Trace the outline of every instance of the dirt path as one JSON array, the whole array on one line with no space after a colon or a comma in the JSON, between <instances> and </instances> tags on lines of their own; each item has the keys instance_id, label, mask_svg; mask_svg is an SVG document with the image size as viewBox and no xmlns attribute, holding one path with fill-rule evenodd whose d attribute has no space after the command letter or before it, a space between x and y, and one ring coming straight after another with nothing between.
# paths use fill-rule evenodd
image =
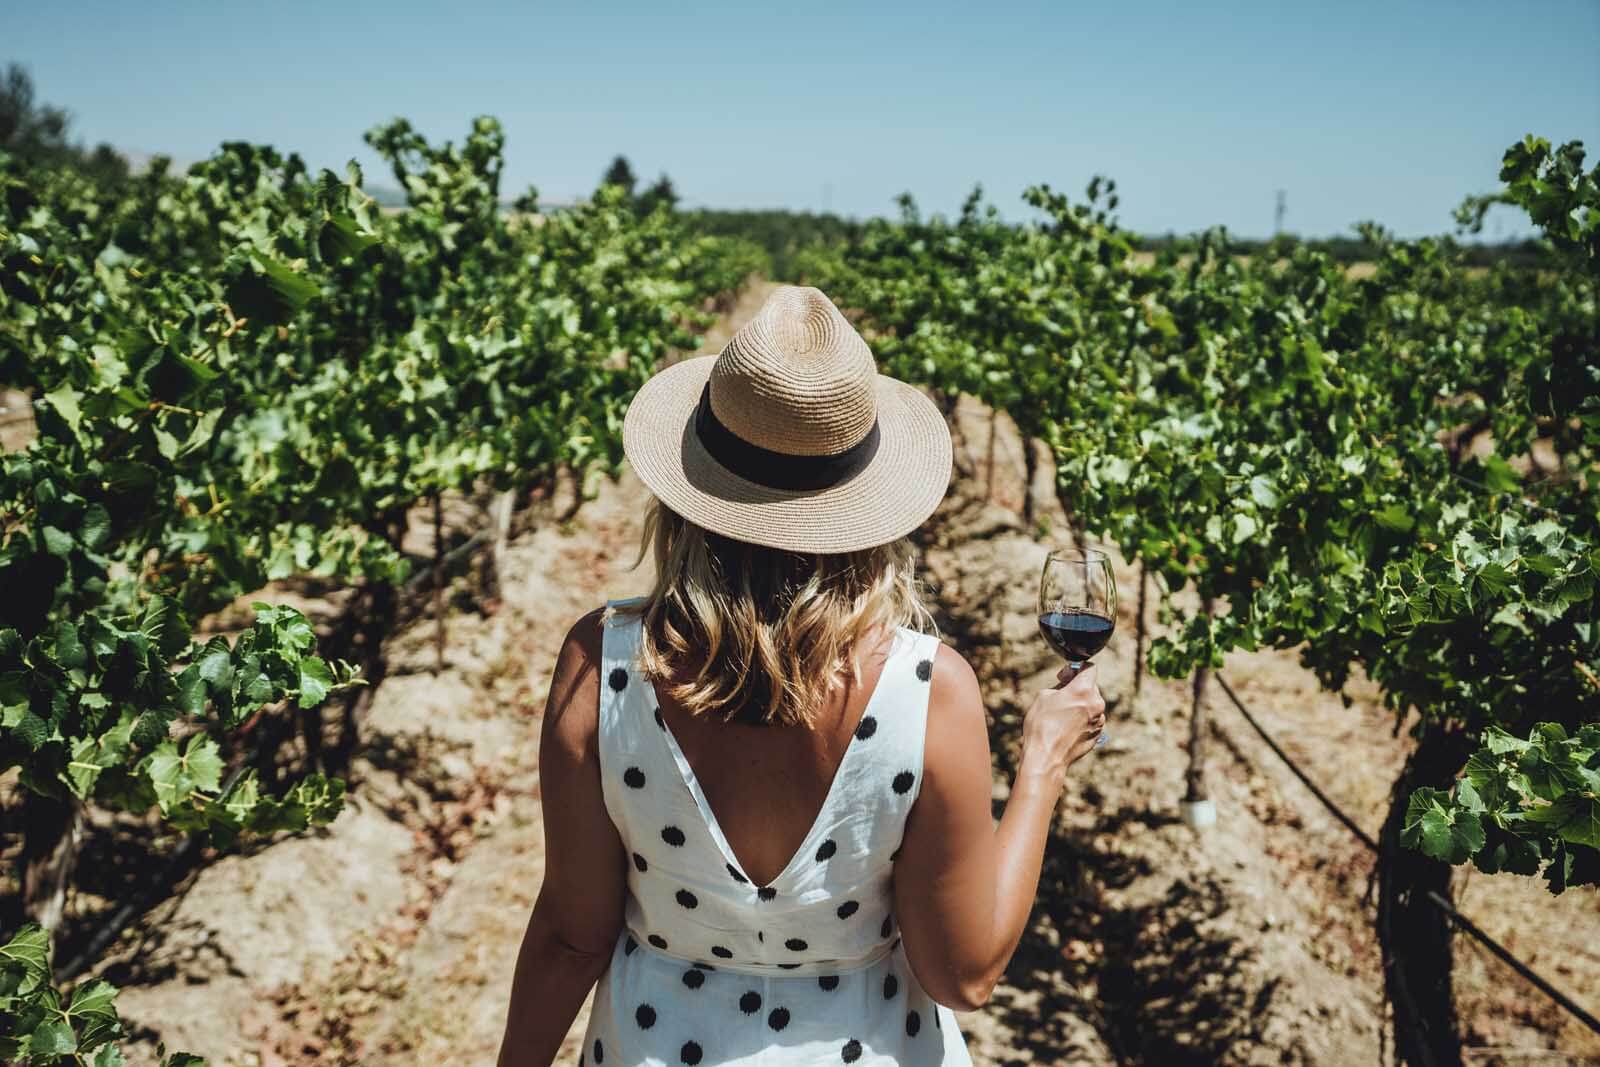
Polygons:
<instances>
[{"instance_id":1,"label":"dirt path","mask_svg":"<svg viewBox=\"0 0 1600 1067\"><path fill-rule=\"evenodd\" d=\"M518 946L544 868L537 765L538 720L557 649L570 622L606 599L645 591L649 562L632 572L646 490L627 472L564 524L539 520L509 545L503 605L491 618L466 610L451 616L449 669L432 674L431 620L401 629L387 644L390 672L376 692L347 810L327 831L225 859L200 872L121 943L103 971L126 988L119 1002L128 1021L219 1064L493 1065ZM1034 923L989 1009L960 1018L979 1063L1378 1063L1381 982L1369 918L1360 901L1371 859L1300 787L1231 711L1214 698L1211 782L1221 821L1201 837L1177 821L1188 712L1186 684L1149 682L1137 708L1129 708L1135 572L1122 567L1123 613L1116 640L1103 657L1103 689L1115 700L1110 745L1075 768L1052 840ZM1043 547L1020 521L1022 442L1001 422L995 485L985 494L988 414L964 401L955 420L959 472L949 500L928 529L924 566L948 639L977 665L994 720L999 771L1023 707L1057 666L1036 633L1032 600ZM1367 827L1376 828L1406 746L1367 692L1347 710L1283 653L1234 657L1226 674L1296 757ZM1592 893L1551 900L1535 881L1463 877L1467 911L1572 992L1600 989L1600 910ZM1464 1019L1475 1043L1600 1052L1502 969L1462 947L1459 980ZM762 303L769 286L750 290L704 346L712 351ZM562 1062L573 1063L588 1010L575 1021Z\"/></svg>"}]
</instances>

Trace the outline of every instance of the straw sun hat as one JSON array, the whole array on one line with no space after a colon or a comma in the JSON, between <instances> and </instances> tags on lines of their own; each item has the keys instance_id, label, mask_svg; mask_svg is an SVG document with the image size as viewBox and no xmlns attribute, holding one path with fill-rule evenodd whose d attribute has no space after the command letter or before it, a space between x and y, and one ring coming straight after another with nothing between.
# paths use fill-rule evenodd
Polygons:
<instances>
[{"instance_id":1,"label":"straw sun hat","mask_svg":"<svg viewBox=\"0 0 1600 1067\"><path fill-rule=\"evenodd\" d=\"M736 333L721 353L686 359L657 373L638 390L625 415L624 452L639 477L664 505L701 527L742 541L800 552L839 553L889 543L916 528L932 513L947 491L953 452L947 424L937 406L914 387L878 372L870 348L830 300L816 288L785 286L774 291L754 318Z\"/></svg>"}]
</instances>

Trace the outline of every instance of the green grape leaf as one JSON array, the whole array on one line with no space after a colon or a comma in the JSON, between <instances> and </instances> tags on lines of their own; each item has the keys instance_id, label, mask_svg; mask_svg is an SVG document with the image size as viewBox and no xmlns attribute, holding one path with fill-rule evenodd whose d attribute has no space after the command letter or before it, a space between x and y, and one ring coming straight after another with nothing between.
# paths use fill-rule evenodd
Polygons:
<instances>
[{"instance_id":1,"label":"green grape leaf","mask_svg":"<svg viewBox=\"0 0 1600 1067\"><path fill-rule=\"evenodd\" d=\"M299 692L298 703L301 708L307 709L319 706L326 698L333 684L333 677L326 663L317 657L305 656L298 660L299 682Z\"/></svg>"},{"instance_id":2,"label":"green grape leaf","mask_svg":"<svg viewBox=\"0 0 1600 1067\"><path fill-rule=\"evenodd\" d=\"M63 1019L50 1019L40 1023L27 1038L24 1053L25 1057L48 1061L53 1057L65 1056L76 1052L78 1048L77 1038L69 1024Z\"/></svg>"},{"instance_id":3,"label":"green grape leaf","mask_svg":"<svg viewBox=\"0 0 1600 1067\"><path fill-rule=\"evenodd\" d=\"M29 923L22 926L12 939L0 947L0 988L0 995L28 995L47 982L49 975L48 955L50 944L49 934L38 924Z\"/></svg>"},{"instance_id":4,"label":"green grape leaf","mask_svg":"<svg viewBox=\"0 0 1600 1067\"><path fill-rule=\"evenodd\" d=\"M67 1014L77 1028L80 1049L91 1049L121 1035L122 1028L114 1006L117 990L108 982L96 979L74 990Z\"/></svg>"},{"instance_id":5,"label":"green grape leaf","mask_svg":"<svg viewBox=\"0 0 1600 1067\"><path fill-rule=\"evenodd\" d=\"M83 395L69 382L64 382L44 395L50 406L54 408L75 434L79 432L82 423L81 400Z\"/></svg>"},{"instance_id":6,"label":"green grape leaf","mask_svg":"<svg viewBox=\"0 0 1600 1067\"><path fill-rule=\"evenodd\" d=\"M100 1047L96 1052L94 1058L91 1062L93 1067L126 1067L126 1061L119 1047L111 1044L107 1044Z\"/></svg>"},{"instance_id":7,"label":"green grape leaf","mask_svg":"<svg viewBox=\"0 0 1600 1067\"><path fill-rule=\"evenodd\" d=\"M1425 787L1415 790L1409 799L1401 833L1401 843L1407 847L1420 848L1425 854L1452 864L1460 864L1485 844L1485 836L1479 817L1474 813L1448 806L1448 795L1440 790Z\"/></svg>"}]
</instances>

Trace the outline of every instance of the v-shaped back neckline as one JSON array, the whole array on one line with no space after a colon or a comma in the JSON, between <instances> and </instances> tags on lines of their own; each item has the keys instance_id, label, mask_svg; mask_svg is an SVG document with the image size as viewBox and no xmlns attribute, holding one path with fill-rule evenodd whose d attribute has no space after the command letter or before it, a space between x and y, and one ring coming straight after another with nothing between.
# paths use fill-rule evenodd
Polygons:
<instances>
[{"instance_id":1,"label":"v-shaped back neckline","mask_svg":"<svg viewBox=\"0 0 1600 1067\"><path fill-rule=\"evenodd\" d=\"M750 876L743 862L735 853L694 771L670 727L659 711L660 700L652 679L648 688L657 705L655 712L658 725L684 783L691 793L702 820L728 865L755 888L775 888L789 876L808 853L833 806L847 764L862 745L858 733L861 723L874 713L884 688L885 677L896 657L901 654L902 642L908 649L911 645L905 638L904 627L896 627L889 649L863 710L852 729L845 751L836 765L823 800L798 846L779 873L767 882L758 882ZM642 622L636 618L633 622L635 642Z\"/></svg>"}]
</instances>

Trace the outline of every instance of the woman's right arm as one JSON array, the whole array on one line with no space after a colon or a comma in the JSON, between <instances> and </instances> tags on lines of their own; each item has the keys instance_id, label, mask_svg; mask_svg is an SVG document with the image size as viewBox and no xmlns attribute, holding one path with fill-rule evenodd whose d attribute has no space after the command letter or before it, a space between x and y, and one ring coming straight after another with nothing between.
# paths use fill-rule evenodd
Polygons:
<instances>
[{"instance_id":1,"label":"woman's right arm","mask_svg":"<svg viewBox=\"0 0 1600 1067\"><path fill-rule=\"evenodd\" d=\"M973 669L956 650L943 645L936 657L931 687L922 786L908 821L895 871L895 908L910 965L923 988L937 1001L959 1011L977 1010L987 1001L1021 939L1035 900L1046 842L1068 766L1093 748L1104 709L1093 663L1065 686L1041 691L1025 717L1022 756L1004 813L997 828L992 817L992 771L985 709Z\"/></svg>"}]
</instances>

